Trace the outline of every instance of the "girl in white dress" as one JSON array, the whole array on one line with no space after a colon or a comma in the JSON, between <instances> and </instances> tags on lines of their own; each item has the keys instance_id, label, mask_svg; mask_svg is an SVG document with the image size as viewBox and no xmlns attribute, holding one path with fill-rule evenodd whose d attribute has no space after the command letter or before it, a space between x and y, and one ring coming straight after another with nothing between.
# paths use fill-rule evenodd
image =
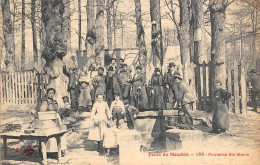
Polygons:
<instances>
[{"instance_id":1,"label":"girl in white dress","mask_svg":"<svg viewBox=\"0 0 260 165\"><path fill-rule=\"evenodd\" d=\"M108 120L111 119L111 115L112 116L108 106L107 102L103 101L103 94L98 94L97 97L97 102L94 103L91 113L91 118L92 118L94 122L94 126L91 130L90 128L88 139L90 140L97 141L98 143L98 151L100 151L100 143L103 139L104 133L106 131L107 125Z\"/></svg>"},{"instance_id":2,"label":"girl in white dress","mask_svg":"<svg viewBox=\"0 0 260 165\"><path fill-rule=\"evenodd\" d=\"M105 133L104 131L104 134L103 147L106 148L107 152L106 153L107 157L110 153L110 149L113 148L117 148L118 146L117 139L117 135L118 129L116 127L114 122L113 121L109 121L107 125L107 129Z\"/></svg>"}]
</instances>

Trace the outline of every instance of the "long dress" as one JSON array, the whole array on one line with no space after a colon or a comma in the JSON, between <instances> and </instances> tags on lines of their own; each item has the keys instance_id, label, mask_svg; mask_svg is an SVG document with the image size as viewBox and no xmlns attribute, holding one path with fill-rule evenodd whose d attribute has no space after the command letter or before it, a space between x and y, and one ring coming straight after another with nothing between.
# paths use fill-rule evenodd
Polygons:
<instances>
[{"instance_id":1,"label":"long dress","mask_svg":"<svg viewBox=\"0 0 260 165\"><path fill-rule=\"evenodd\" d=\"M146 90L145 81L146 83L146 78L144 73L139 73L141 74L135 74L132 80L133 86L132 84L132 89L130 93L130 98L131 96L130 103L131 105L139 109L148 109L149 107L147 94Z\"/></svg>"},{"instance_id":2,"label":"long dress","mask_svg":"<svg viewBox=\"0 0 260 165\"><path fill-rule=\"evenodd\" d=\"M48 111L53 111L57 112L58 111L58 102L57 104L56 100L50 99L46 99L48 100L43 101L41 106L40 109L41 112ZM50 138L47 142L46 147L47 152L58 152L57 143L57 142L56 138L52 137L54 138ZM63 135L61 138L61 150L63 150L67 149L66 140L66 139ZM56 121L50 120L49 122L49 126L53 125L54 127L57 126L55 122ZM62 124L59 114L57 113L57 120Z\"/></svg>"},{"instance_id":3,"label":"long dress","mask_svg":"<svg viewBox=\"0 0 260 165\"><path fill-rule=\"evenodd\" d=\"M151 94L150 95L150 108L155 109L164 109L164 102L163 93L164 95L163 90L163 79L162 75L157 75L153 74L151 80L151 87L154 92Z\"/></svg>"},{"instance_id":4,"label":"long dress","mask_svg":"<svg viewBox=\"0 0 260 165\"><path fill-rule=\"evenodd\" d=\"M111 113L109 109L108 105L106 102L102 101L103 102L95 102L92 109L91 113L91 117L94 121L94 126L90 129L88 139L91 140L98 141L102 141L103 139L104 132L106 131L108 119L111 118Z\"/></svg>"},{"instance_id":5,"label":"long dress","mask_svg":"<svg viewBox=\"0 0 260 165\"><path fill-rule=\"evenodd\" d=\"M231 96L231 94L223 89L218 89L220 90L216 90L214 94L215 98L215 107L213 117L213 121L212 125L213 131L218 131L218 129L224 130L228 130L229 126L230 120L228 112L228 108L227 107L226 102Z\"/></svg>"},{"instance_id":6,"label":"long dress","mask_svg":"<svg viewBox=\"0 0 260 165\"><path fill-rule=\"evenodd\" d=\"M118 146L117 137L117 128L113 127L109 128L108 127L105 133L104 131L104 139L103 144L104 148L116 148Z\"/></svg>"}]
</instances>

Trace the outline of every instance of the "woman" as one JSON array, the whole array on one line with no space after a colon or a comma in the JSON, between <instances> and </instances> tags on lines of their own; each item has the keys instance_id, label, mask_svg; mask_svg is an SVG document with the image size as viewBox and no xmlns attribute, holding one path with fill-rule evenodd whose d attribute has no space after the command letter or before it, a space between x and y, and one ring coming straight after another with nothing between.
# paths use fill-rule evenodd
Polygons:
<instances>
[{"instance_id":1,"label":"woman","mask_svg":"<svg viewBox=\"0 0 260 165\"><path fill-rule=\"evenodd\" d=\"M145 83L146 83L146 77L144 73L141 73L142 67L138 66L136 68L136 73L133 78L132 81L132 89L130 94L131 98L131 105L139 109L147 109L149 108L147 95Z\"/></svg>"},{"instance_id":2,"label":"woman","mask_svg":"<svg viewBox=\"0 0 260 165\"><path fill-rule=\"evenodd\" d=\"M151 82L150 100L150 108L154 109L159 110L164 108L163 89L163 77L160 73L160 69L159 68L155 68L154 74L152 75Z\"/></svg>"},{"instance_id":3,"label":"woman","mask_svg":"<svg viewBox=\"0 0 260 165\"><path fill-rule=\"evenodd\" d=\"M94 127L89 131L89 134L88 139L90 140L97 141L98 143L98 153L100 150L100 142L103 141L104 132L106 131L107 125L108 120L111 118L111 113L109 109L108 104L104 101L103 100L103 94L98 94L97 102L94 103L91 113L91 117L94 123Z\"/></svg>"},{"instance_id":4,"label":"woman","mask_svg":"<svg viewBox=\"0 0 260 165\"><path fill-rule=\"evenodd\" d=\"M78 100L79 105L80 113L88 111L90 112L92 107L92 101L93 91L90 86L89 83L90 82L83 81L81 82L80 83L80 92Z\"/></svg>"},{"instance_id":5,"label":"woman","mask_svg":"<svg viewBox=\"0 0 260 165\"><path fill-rule=\"evenodd\" d=\"M62 123L60 117L58 113L59 108L58 107L58 103L53 99L56 92L57 91L53 88L49 88L48 90L47 88L47 99L43 101L41 106L40 108L40 112L53 111L57 112L56 117L57 115L57 120L59 124L56 124L55 119L54 121L52 120L48 121L48 124L49 128L56 128L57 126L61 126ZM56 137L55 139L54 137L49 139L46 145L47 152L51 153L56 152L58 152L57 145ZM61 151L63 157L65 153L66 148L67 150L66 144L66 140L64 136L61 139Z\"/></svg>"},{"instance_id":6,"label":"woman","mask_svg":"<svg viewBox=\"0 0 260 165\"><path fill-rule=\"evenodd\" d=\"M216 90L214 94L215 100L215 107L213 115L213 121L212 125L213 131L211 132L218 133L225 132L227 129L228 131L230 119L229 118L228 109L226 103L231 96L231 94L220 87L222 85L220 81L217 81L215 84Z\"/></svg>"}]
</instances>

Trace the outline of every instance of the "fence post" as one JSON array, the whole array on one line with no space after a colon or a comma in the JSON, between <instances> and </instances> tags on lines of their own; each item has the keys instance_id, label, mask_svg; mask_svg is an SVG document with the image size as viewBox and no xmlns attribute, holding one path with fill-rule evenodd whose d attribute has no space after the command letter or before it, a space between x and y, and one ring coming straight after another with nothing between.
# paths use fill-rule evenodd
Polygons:
<instances>
[{"instance_id":1,"label":"fence post","mask_svg":"<svg viewBox=\"0 0 260 165\"><path fill-rule=\"evenodd\" d=\"M196 86L198 98L199 101L198 108L200 110L202 109L202 105L201 102L202 104L201 97L201 79L200 75L201 77L200 70L200 66L201 65L197 64L195 70L195 76Z\"/></svg>"},{"instance_id":2,"label":"fence post","mask_svg":"<svg viewBox=\"0 0 260 165\"><path fill-rule=\"evenodd\" d=\"M239 100L239 89L238 76L239 72L238 74L238 65L236 61L233 63L234 69L234 102L235 106L234 104L235 109L234 112L236 113L240 113Z\"/></svg>"},{"instance_id":3,"label":"fence post","mask_svg":"<svg viewBox=\"0 0 260 165\"><path fill-rule=\"evenodd\" d=\"M206 77L207 79L206 74L206 64L204 60L203 62L203 110L207 109L206 108L207 94Z\"/></svg>"},{"instance_id":4,"label":"fence post","mask_svg":"<svg viewBox=\"0 0 260 165\"><path fill-rule=\"evenodd\" d=\"M15 73L16 72L12 73L12 101L15 105L16 102L15 95Z\"/></svg>"},{"instance_id":5,"label":"fence post","mask_svg":"<svg viewBox=\"0 0 260 165\"><path fill-rule=\"evenodd\" d=\"M232 94L232 74L231 73L232 67L231 63L228 63L227 68L227 91ZM232 97L231 97L228 102L228 107L229 111L233 112L232 111Z\"/></svg>"},{"instance_id":6,"label":"fence post","mask_svg":"<svg viewBox=\"0 0 260 165\"><path fill-rule=\"evenodd\" d=\"M246 82L245 70L245 66L244 62L241 62L241 76L240 74L241 80L241 101L242 107L241 112L242 114L246 114L247 110L247 97Z\"/></svg>"}]
</instances>

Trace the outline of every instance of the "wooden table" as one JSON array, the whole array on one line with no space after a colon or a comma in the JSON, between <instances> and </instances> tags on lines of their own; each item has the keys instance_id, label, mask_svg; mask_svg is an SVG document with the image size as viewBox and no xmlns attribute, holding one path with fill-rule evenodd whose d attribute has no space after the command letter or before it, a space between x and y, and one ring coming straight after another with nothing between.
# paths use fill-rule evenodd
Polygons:
<instances>
[{"instance_id":1,"label":"wooden table","mask_svg":"<svg viewBox=\"0 0 260 165\"><path fill-rule=\"evenodd\" d=\"M49 138L56 138L57 142L58 154L58 160L62 159L61 158L61 138L67 131L64 130L64 131L48 133L36 133L26 134L22 132L13 132L1 133L0 136L3 140L4 157L6 158L7 154L7 139L16 139L23 140L21 139L32 140L38 140L40 145L41 150L42 152L43 164L47 164L47 159L46 144Z\"/></svg>"}]
</instances>

